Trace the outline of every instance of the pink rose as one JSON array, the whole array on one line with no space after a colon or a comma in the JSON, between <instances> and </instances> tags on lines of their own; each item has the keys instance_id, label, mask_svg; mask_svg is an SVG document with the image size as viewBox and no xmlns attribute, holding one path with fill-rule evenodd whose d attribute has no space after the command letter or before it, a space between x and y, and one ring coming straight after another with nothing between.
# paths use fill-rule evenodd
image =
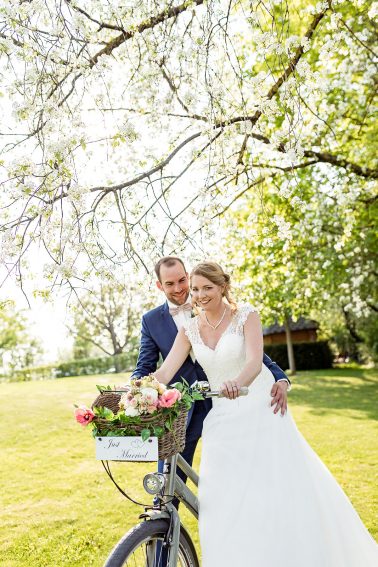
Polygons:
<instances>
[{"instance_id":1,"label":"pink rose","mask_svg":"<svg viewBox=\"0 0 378 567\"><path fill-rule=\"evenodd\" d=\"M164 391L164 393L160 396L159 401L159 407L168 408L175 404L175 403L181 399L181 394L177 389L173 388L172 389L168 389Z\"/></svg>"},{"instance_id":2,"label":"pink rose","mask_svg":"<svg viewBox=\"0 0 378 567\"><path fill-rule=\"evenodd\" d=\"M85 406L79 406L75 411L75 417L77 422L84 426L86 426L92 421L95 416L91 409L90 409Z\"/></svg>"}]
</instances>

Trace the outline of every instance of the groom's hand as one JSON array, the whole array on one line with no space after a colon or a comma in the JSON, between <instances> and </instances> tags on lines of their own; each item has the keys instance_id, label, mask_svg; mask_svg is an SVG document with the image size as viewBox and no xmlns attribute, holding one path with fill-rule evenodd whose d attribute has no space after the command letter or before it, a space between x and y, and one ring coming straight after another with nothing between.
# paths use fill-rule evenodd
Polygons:
<instances>
[{"instance_id":1,"label":"groom's hand","mask_svg":"<svg viewBox=\"0 0 378 567\"><path fill-rule=\"evenodd\" d=\"M274 412L275 414L281 411L281 415L285 414L287 410L287 398L288 382L285 380L276 381L271 390L271 394L272 398L271 402L271 406L275 405Z\"/></svg>"}]
</instances>

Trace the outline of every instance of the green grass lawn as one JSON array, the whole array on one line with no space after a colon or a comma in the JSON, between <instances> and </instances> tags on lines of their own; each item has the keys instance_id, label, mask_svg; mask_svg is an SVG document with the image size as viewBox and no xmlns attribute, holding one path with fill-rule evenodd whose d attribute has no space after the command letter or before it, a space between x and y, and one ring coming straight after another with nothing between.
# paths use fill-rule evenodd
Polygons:
<instances>
[{"instance_id":1,"label":"green grass lawn","mask_svg":"<svg viewBox=\"0 0 378 567\"><path fill-rule=\"evenodd\" d=\"M96 376L12 384L0 384L0 421L2 446L0 465L0 477L2 482L0 520L2 528L0 532L0 563L6 567L30 566L101 566L109 551L122 534L136 522L141 509L125 500L106 476L101 464L94 459L94 446L90 433L73 421L73 402L89 404L96 395L95 384L112 383L112 376ZM301 431L338 480L374 537L378 540L378 423L378 371L348 368L329 371L302 372L295 380L290 397L290 407ZM154 468L153 464L115 463L114 468L116 476L135 498L150 502L140 485L143 475ZM183 510L184 521L198 542L198 536L194 520ZM195 465L197 470L200 456L197 450Z\"/></svg>"}]
</instances>

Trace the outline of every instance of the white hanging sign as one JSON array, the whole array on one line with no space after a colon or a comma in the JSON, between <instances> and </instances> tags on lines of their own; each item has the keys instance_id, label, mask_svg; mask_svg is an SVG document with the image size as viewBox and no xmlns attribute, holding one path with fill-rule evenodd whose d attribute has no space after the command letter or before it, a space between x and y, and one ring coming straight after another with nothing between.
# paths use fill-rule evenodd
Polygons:
<instances>
[{"instance_id":1,"label":"white hanging sign","mask_svg":"<svg viewBox=\"0 0 378 567\"><path fill-rule=\"evenodd\" d=\"M135 461L158 461L158 437L151 437L145 441L140 437L96 437L96 460Z\"/></svg>"}]
</instances>

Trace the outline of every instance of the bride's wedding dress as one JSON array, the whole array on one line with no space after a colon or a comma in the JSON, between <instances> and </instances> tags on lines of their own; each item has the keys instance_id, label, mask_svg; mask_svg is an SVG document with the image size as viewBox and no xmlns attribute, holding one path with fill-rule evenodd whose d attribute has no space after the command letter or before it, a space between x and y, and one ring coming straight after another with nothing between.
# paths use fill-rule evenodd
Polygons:
<instances>
[{"instance_id":1,"label":"bride's wedding dress","mask_svg":"<svg viewBox=\"0 0 378 567\"><path fill-rule=\"evenodd\" d=\"M262 371L249 388L249 395L235 400L215 399L203 426L199 494L200 511L199 525L203 567L378 567L378 547L344 493L326 467L300 434L289 412L283 417L272 412L270 391L275 379L264 365ZM252 307L246 305L239 308L214 350L205 345L200 336L197 317L188 321L186 331L196 357L206 373L212 389L218 389L223 382L236 377L245 364L245 347L243 327Z\"/></svg>"}]
</instances>

